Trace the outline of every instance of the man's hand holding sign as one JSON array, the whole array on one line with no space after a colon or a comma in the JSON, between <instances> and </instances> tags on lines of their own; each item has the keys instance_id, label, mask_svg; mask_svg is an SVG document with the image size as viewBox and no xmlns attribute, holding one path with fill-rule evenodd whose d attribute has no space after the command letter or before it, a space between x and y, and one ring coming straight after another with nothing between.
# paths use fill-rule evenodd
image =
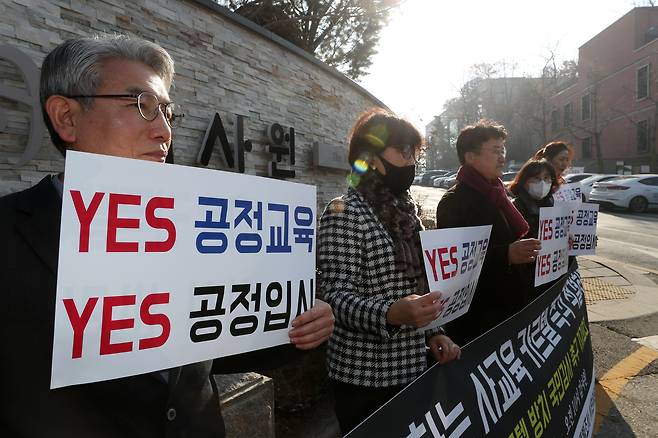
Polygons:
<instances>
[{"instance_id":1,"label":"man's hand holding sign","mask_svg":"<svg viewBox=\"0 0 658 438\"><path fill-rule=\"evenodd\" d=\"M508 260L510 264L521 264L534 262L541 249L541 240L531 238L529 239L523 239L516 241L509 245L508 254Z\"/></svg>"}]
</instances>

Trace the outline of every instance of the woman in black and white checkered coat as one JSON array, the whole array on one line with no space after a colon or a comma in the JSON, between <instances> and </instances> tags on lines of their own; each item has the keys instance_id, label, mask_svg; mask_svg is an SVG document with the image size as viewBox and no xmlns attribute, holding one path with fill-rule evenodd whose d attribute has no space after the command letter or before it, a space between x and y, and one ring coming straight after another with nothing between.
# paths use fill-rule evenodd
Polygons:
<instances>
[{"instance_id":1,"label":"woman in black and white checkered coat","mask_svg":"<svg viewBox=\"0 0 658 438\"><path fill-rule=\"evenodd\" d=\"M415 161L422 144L422 136L410 123L382 109L374 109L360 116L350 134L348 158L353 169L347 194L330 202L321 218L318 239L318 250L320 277L320 295L332 306L336 319L336 325L328 346L327 365L336 400L336 413L342 432L346 433L427 369L426 347L430 348L436 360L443 364L460 356L460 349L439 329L424 332L416 330L435 320L441 308L439 291L429 293L423 267L419 233L422 227L409 191L415 172Z\"/></svg>"}]
</instances>

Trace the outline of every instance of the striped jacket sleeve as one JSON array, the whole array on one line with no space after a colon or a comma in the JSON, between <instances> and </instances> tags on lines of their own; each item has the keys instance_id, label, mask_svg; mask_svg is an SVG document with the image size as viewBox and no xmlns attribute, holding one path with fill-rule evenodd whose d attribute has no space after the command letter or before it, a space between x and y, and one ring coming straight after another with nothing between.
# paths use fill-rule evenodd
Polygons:
<instances>
[{"instance_id":1,"label":"striped jacket sleeve","mask_svg":"<svg viewBox=\"0 0 658 438\"><path fill-rule=\"evenodd\" d=\"M332 201L327 207L320 221L318 240L318 262L320 273L320 295L332 306L337 322L354 331L370 333L388 339L395 331L389 331L386 320L387 311L394 300L388 300L363 293L364 270L366 269L366 255L363 248L368 237L362 215L339 198Z\"/></svg>"}]
</instances>

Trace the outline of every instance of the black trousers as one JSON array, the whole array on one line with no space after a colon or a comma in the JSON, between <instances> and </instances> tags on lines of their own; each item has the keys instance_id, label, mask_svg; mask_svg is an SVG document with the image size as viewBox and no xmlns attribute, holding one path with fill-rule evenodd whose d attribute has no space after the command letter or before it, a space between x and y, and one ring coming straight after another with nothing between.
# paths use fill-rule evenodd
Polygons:
<instances>
[{"instance_id":1,"label":"black trousers","mask_svg":"<svg viewBox=\"0 0 658 438\"><path fill-rule=\"evenodd\" d=\"M331 385L334 393L335 405L335 413L338 420L342 436L349 432L405 387L406 385L378 388L353 385L330 379Z\"/></svg>"}]
</instances>

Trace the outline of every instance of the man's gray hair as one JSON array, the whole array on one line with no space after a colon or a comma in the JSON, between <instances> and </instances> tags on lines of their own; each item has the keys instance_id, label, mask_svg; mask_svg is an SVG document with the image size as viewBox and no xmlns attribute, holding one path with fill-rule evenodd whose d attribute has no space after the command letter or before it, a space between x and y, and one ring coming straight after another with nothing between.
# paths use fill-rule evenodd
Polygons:
<instances>
[{"instance_id":1,"label":"man's gray hair","mask_svg":"<svg viewBox=\"0 0 658 438\"><path fill-rule=\"evenodd\" d=\"M50 96L57 95L67 96L78 95L93 95L102 84L102 79L99 66L102 61L112 58L124 59L141 62L152 68L163 81L167 89L171 86L174 74L174 62L170 55L160 46L150 41L121 35L113 36L100 36L67 40L48 54L42 65L40 84L40 100L44 121L49 131L53 143L64 156L66 145L54 129L45 108L45 103ZM92 105L93 99L79 99L83 107L88 108Z\"/></svg>"}]
</instances>

